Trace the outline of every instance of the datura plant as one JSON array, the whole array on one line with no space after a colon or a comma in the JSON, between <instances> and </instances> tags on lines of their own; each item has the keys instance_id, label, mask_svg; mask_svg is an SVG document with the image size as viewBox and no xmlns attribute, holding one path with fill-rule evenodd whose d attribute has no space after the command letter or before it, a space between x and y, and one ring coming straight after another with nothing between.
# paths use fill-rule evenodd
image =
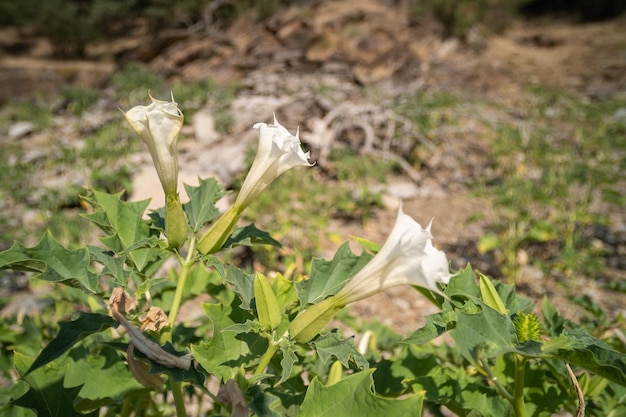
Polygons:
<instances>
[{"instance_id":1,"label":"datura plant","mask_svg":"<svg viewBox=\"0 0 626 417\"><path fill-rule=\"evenodd\" d=\"M1 323L3 385L0 390L0 415L23 416L264 416L340 417L429 415L490 416L548 416L562 412L593 416L626 415L626 362L619 324L588 330L561 317L548 299L540 307L515 292L515 288L473 271L470 266L451 273L446 254L434 246L434 235L401 209L383 246L369 243L356 255L347 243L340 246L331 260L313 258L305 276L258 269L258 262L234 263L233 247L264 244L279 250L280 243L253 224L240 225L241 213L285 171L313 166L299 139L277 121L253 125L260 133L256 157L233 204L221 214L214 203L225 195L215 179L201 179L198 186L184 186L190 201L181 204L177 187L178 167L176 145L184 120L176 102L152 99L152 103L125 111L126 120L149 149L166 198L166 208L145 215L148 201L130 202L115 194L92 190L84 196L85 218L103 230L98 244L67 249L48 232L32 248L18 243L0 254L0 269L23 271L35 281L51 284L50 304L40 303L40 311ZM376 322L367 323L350 313L350 304L400 284L434 304L436 312L403 336ZM396 306L393 300L377 313L388 321Z\"/></svg>"}]
</instances>

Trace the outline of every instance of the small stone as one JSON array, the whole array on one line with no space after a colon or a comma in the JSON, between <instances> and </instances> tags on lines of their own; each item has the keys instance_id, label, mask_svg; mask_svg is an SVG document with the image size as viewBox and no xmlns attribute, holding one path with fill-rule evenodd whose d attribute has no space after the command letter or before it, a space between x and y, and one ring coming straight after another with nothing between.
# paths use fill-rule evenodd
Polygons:
<instances>
[{"instance_id":1,"label":"small stone","mask_svg":"<svg viewBox=\"0 0 626 417\"><path fill-rule=\"evenodd\" d=\"M21 138L28 135L34 131L35 125L33 122L25 121L21 121L13 124L9 127L8 132L8 138L13 140Z\"/></svg>"}]
</instances>

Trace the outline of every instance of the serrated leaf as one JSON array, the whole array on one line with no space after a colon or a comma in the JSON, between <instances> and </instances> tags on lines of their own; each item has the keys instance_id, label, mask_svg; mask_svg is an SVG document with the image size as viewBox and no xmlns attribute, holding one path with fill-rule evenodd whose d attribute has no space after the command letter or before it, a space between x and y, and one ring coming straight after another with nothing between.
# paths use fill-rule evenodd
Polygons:
<instances>
[{"instance_id":1,"label":"serrated leaf","mask_svg":"<svg viewBox=\"0 0 626 417\"><path fill-rule=\"evenodd\" d=\"M95 212L83 216L98 225L108 235L99 240L110 249L117 253L121 253L141 241L154 235L149 225L142 217L148 206L150 200L145 200L137 202L127 202L121 200L122 192L115 194L104 193L93 189L92 194L84 199L95 207ZM139 271L143 271L147 264L155 258L154 254L150 249L143 248L130 251L129 256Z\"/></svg>"},{"instance_id":2,"label":"serrated leaf","mask_svg":"<svg viewBox=\"0 0 626 417\"><path fill-rule=\"evenodd\" d=\"M479 288L481 295L482 301L488 306L500 313L505 315L508 313L507 309L491 281L488 277L483 274L479 273Z\"/></svg>"},{"instance_id":3,"label":"serrated leaf","mask_svg":"<svg viewBox=\"0 0 626 417\"><path fill-rule=\"evenodd\" d=\"M574 364L582 368L586 369L611 381L626 386L626 354L613 350L605 343L600 340L593 337L582 329L576 329L571 331L565 330L562 336L567 338L569 343L562 348L555 350L550 353L550 357Z\"/></svg>"},{"instance_id":4,"label":"serrated leaf","mask_svg":"<svg viewBox=\"0 0 626 417\"><path fill-rule=\"evenodd\" d=\"M444 290L445 295L450 299L456 296L462 299L470 297L478 298L480 295L480 291L475 279L474 272L469 264L467 267L459 271L453 276L448 285Z\"/></svg>"},{"instance_id":5,"label":"serrated leaf","mask_svg":"<svg viewBox=\"0 0 626 417\"><path fill-rule=\"evenodd\" d=\"M332 260L328 261L318 258L313 259L310 278L296 283L299 298L302 306L310 304L316 304L329 296L334 295L344 286L346 282L368 263L372 256L368 254L363 254L359 256L352 253L347 242L340 247Z\"/></svg>"},{"instance_id":6,"label":"serrated leaf","mask_svg":"<svg viewBox=\"0 0 626 417\"><path fill-rule=\"evenodd\" d=\"M456 325L456 321L457 317L456 312L451 309L449 304L445 302L443 311L425 317L426 322L424 326L414 332L405 339L402 343L411 344L424 344L429 342L449 330L453 329Z\"/></svg>"},{"instance_id":7,"label":"serrated leaf","mask_svg":"<svg viewBox=\"0 0 626 417\"><path fill-rule=\"evenodd\" d=\"M290 378L293 368L294 364L297 363L298 359L295 353L295 345L292 343L286 343L282 345L281 344L280 349L282 354L282 358L280 362L281 368L282 368L281 377L277 384L278 385L284 382Z\"/></svg>"},{"instance_id":8,"label":"serrated leaf","mask_svg":"<svg viewBox=\"0 0 626 417\"><path fill-rule=\"evenodd\" d=\"M238 366L232 365L228 362L234 362L242 356L247 355L250 351L247 344L238 337L238 333L226 330L227 328L237 324L230 316L233 311L231 306L225 306L221 304L215 304L203 303L201 307L213 325L212 336L209 341L190 346L194 357L203 368L208 372L226 380L234 378L238 370Z\"/></svg>"},{"instance_id":9,"label":"serrated leaf","mask_svg":"<svg viewBox=\"0 0 626 417\"><path fill-rule=\"evenodd\" d=\"M85 349L81 347L72 350L69 354L71 360L65 372L64 387L81 387L80 391L74 401L75 409L80 412L94 411L113 402L114 399L120 398L131 392L145 389L134 378L118 354L116 350L110 347L104 346L96 355L92 355Z\"/></svg>"},{"instance_id":10,"label":"serrated leaf","mask_svg":"<svg viewBox=\"0 0 626 417\"><path fill-rule=\"evenodd\" d=\"M124 265L126 257L125 255L117 256L112 252L100 247L88 246L87 248L95 261L104 266L100 274L112 277L116 286L126 287L131 274L130 272L124 268Z\"/></svg>"},{"instance_id":11,"label":"serrated leaf","mask_svg":"<svg viewBox=\"0 0 626 417\"><path fill-rule=\"evenodd\" d=\"M58 358L66 352L79 341L92 334L99 332L118 324L113 318L107 315L85 312L81 312L78 318L73 321L59 323L59 331L56 336L42 351L32 364L31 368L26 373L28 374Z\"/></svg>"},{"instance_id":12,"label":"serrated leaf","mask_svg":"<svg viewBox=\"0 0 626 417\"><path fill-rule=\"evenodd\" d=\"M253 224L249 224L248 226L242 227L235 227L231 234L224 243L222 250L239 246L252 246L256 244L265 244L280 248L282 245L268 233L259 229Z\"/></svg>"},{"instance_id":13,"label":"serrated leaf","mask_svg":"<svg viewBox=\"0 0 626 417\"><path fill-rule=\"evenodd\" d=\"M28 248L16 242L7 250L0 253L0 269L12 269L22 271L36 272L35 278L81 288L92 293L98 292L98 277L90 268L90 256L86 248L74 250L68 250L58 243L50 233L46 232L36 246Z\"/></svg>"},{"instance_id":14,"label":"serrated leaf","mask_svg":"<svg viewBox=\"0 0 626 417\"><path fill-rule=\"evenodd\" d=\"M214 178L204 179L198 178L199 186L192 186L184 184L185 189L190 199L189 203L184 203L183 208L188 218L188 222L193 231L197 232L205 225L219 215L219 211L214 203L225 195L221 187Z\"/></svg>"},{"instance_id":15,"label":"serrated leaf","mask_svg":"<svg viewBox=\"0 0 626 417\"><path fill-rule=\"evenodd\" d=\"M14 401L15 405L32 409L36 411L38 417L97 417L99 413L96 411L85 414L79 412L74 409L73 403L81 389L80 386L68 388L64 387L64 377L66 370L66 366L62 365L51 365L38 369L33 373L26 375L25 370L32 367L31 363L32 359L16 352L14 356L15 367L21 375L24 375L23 380L28 384L30 388L26 394Z\"/></svg>"},{"instance_id":16,"label":"serrated leaf","mask_svg":"<svg viewBox=\"0 0 626 417\"><path fill-rule=\"evenodd\" d=\"M325 386L316 378L311 382L299 412L298 417L338 417L389 416L422 416L423 394L419 393L407 396L402 399L390 399L376 395L373 390L373 370L367 370L349 376L330 386Z\"/></svg>"},{"instance_id":17,"label":"serrated leaf","mask_svg":"<svg viewBox=\"0 0 626 417\"><path fill-rule=\"evenodd\" d=\"M480 360L484 358L492 358L515 349L516 338L515 329L512 322L508 316L501 314L485 305L478 304L478 308L475 312L469 313L465 311L457 311L457 324L456 329L450 333L463 356L475 366L480 367Z\"/></svg>"},{"instance_id":18,"label":"serrated leaf","mask_svg":"<svg viewBox=\"0 0 626 417\"><path fill-rule=\"evenodd\" d=\"M350 368L350 361L354 362L358 369L361 370L369 368L369 364L358 350L354 344L354 337L343 339L337 334L337 330L335 329L321 336L313 342L319 357L323 364L330 361L333 357L340 361L345 368Z\"/></svg>"},{"instance_id":19,"label":"serrated leaf","mask_svg":"<svg viewBox=\"0 0 626 417\"><path fill-rule=\"evenodd\" d=\"M254 275L246 273L239 269L229 264L226 269L226 280L234 286L233 291L240 297L241 301L240 308L247 310L253 310L252 302L254 295Z\"/></svg>"}]
</instances>

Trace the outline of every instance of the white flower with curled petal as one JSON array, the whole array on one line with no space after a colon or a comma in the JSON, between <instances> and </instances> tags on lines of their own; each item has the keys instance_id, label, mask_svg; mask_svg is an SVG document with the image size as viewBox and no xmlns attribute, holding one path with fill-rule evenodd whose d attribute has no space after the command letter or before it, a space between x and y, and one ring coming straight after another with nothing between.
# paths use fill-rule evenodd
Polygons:
<instances>
[{"instance_id":1,"label":"white flower with curled petal","mask_svg":"<svg viewBox=\"0 0 626 417\"><path fill-rule=\"evenodd\" d=\"M306 343L317 335L332 319L337 311L348 304L368 297L390 287L401 285L410 285L422 287L441 294L438 283L447 284L451 278L447 258L444 252L436 249L432 243L431 224L425 230L414 219L407 215L400 209L394 226L389 236L377 254L337 293L309 307L299 314L289 325L290 337L300 343Z\"/></svg>"},{"instance_id":2,"label":"white flower with curled petal","mask_svg":"<svg viewBox=\"0 0 626 417\"><path fill-rule=\"evenodd\" d=\"M294 136L276 120L274 115L274 124L256 123L253 127L259 130L259 139L257 152L252 165L243 183L239 193L234 203L211 227L201 238L197 247L198 251L203 254L211 254L219 250L230 235L245 208L265 190L275 179L288 170L297 166L312 166L313 164L308 161L310 153L302 150L298 132Z\"/></svg>"},{"instance_id":3,"label":"white flower with curled petal","mask_svg":"<svg viewBox=\"0 0 626 417\"><path fill-rule=\"evenodd\" d=\"M274 115L274 124L256 123L254 128L259 130L259 141L256 155L249 172L245 179L235 203L241 207L247 207L271 182L288 170L297 166L313 166L309 161L309 153L302 150L298 131L295 136L280 124Z\"/></svg>"},{"instance_id":4,"label":"white flower with curled petal","mask_svg":"<svg viewBox=\"0 0 626 417\"><path fill-rule=\"evenodd\" d=\"M445 252L436 249L432 243L431 225L424 229L414 219L407 215L400 209L394 226L388 238L374 258L347 283L335 296L336 305L345 305L368 297L387 288L399 285L410 285L422 287L441 294L437 284L441 283L447 284L451 276Z\"/></svg>"},{"instance_id":5,"label":"white flower with curled petal","mask_svg":"<svg viewBox=\"0 0 626 417\"><path fill-rule=\"evenodd\" d=\"M178 108L177 104L173 99L169 102L155 99L150 96L152 103L147 106L135 106L124 114L129 124L139 135L148 147L159 178L166 195L174 195L177 191L178 170L177 149L177 139L183 124L183 114Z\"/></svg>"}]
</instances>

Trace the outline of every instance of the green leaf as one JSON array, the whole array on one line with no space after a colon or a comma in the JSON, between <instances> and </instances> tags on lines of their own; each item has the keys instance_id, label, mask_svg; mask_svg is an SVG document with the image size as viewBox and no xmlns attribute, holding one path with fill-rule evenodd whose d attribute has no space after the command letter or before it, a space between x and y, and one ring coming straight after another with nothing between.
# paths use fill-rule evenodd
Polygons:
<instances>
[{"instance_id":1,"label":"green leaf","mask_svg":"<svg viewBox=\"0 0 626 417\"><path fill-rule=\"evenodd\" d=\"M80 391L74 401L75 409L80 412L87 412L96 410L101 407L111 404L115 399L119 399L130 392L144 390L144 387L137 382L115 349L104 345L96 354L92 354L83 347L72 349L68 355L72 360L67 368L64 381L64 386L69 388L80 387Z\"/></svg>"},{"instance_id":2,"label":"green leaf","mask_svg":"<svg viewBox=\"0 0 626 417\"><path fill-rule=\"evenodd\" d=\"M295 343L286 343L282 345L281 344L280 349L282 354L282 358L280 364L282 368L281 377L277 384L278 385L284 382L290 378L293 368L294 364L297 363L298 359L295 353Z\"/></svg>"},{"instance_id":3,"label":"green leaf","mask_svg":"<svg viewBox=\"0 0 626 417\"><path fill-rule=\"evenodd\" d=\"M150 228L149 224L142 217L148 206L149 200L134 202L126 202L121 200L122 192L115 194L104 193L93 189L92 194L84 199L94 206L95 212L82 215L97 225L108 235L99 240L110 249L117 253L123 252L139 242L152 236L154 232ZM129 256L139 271L143 271L146 266L156 258L153 250L149 248L141 248L129 251Z\"/></svg>"},{"instance_id":4,"label":"green leaf","mask_svg":"<svg viewBox=\"0 0 626 417\"><path fill-rule=\"evenodd\" d=\"M81 312L78 318L73 321L59 323L59 331L57 335L42 351L32 364L31 368L25 373L28 374L58 358L66 352L79 341L92 334L99 332L118 324L113 318L107 315L93 313Z\"/></svg>"},{"instance_id":5,"label":"green leaf","mask_svg":"<svg viewBox=\"0 0 626 417\"><path fill-rule=\"evenodd\" d=\"M367 370L347 377L335 384L328 386L323 385L317 378L313 379L308 389L298 415L300 417L339 417L386 416L422 416L423 394L419 393L407 396L399 400L382 397L375 394L373 390L373 370Z\"/></svg>"},{"instance_id":6,"label":"green leaf","mask_svg":"<svg viewBox=\"0 0 626 417\"><path fill-rule=\"evenodd\" d=\"M248 274L237 268L229 264L228 263L226 271L226 280L234 286L233 290L241 299L240 308L247 310L253 310L252 301L254 297L254 274Z\"/></svg>"},{"instance_id":7,"label":"green leaf","mask_svg":"<svg viewBox=\"0 0 626 417\"><path fill-rule=\"evenodd\" d=\"M479 287L482 299L485 304L500 313L505 315L508 314L507 309L504 304L491 280L483 274L479 273Z\"/></svg>"},{"instance_id":8,"label":"green leaf","mask_svg":"<svg viewBox=\"0 0 626 417\"><path fill-rule=\"evenodd\" d=\"M57 365L52 363L29 374L25 374L24 371L29 368L34 368L31 364L32 359L16 352L14 358L15 367L21 375L26 375L22 379L31 387L26 394L14 401L15 405L32 409L36 411L38 417L97 417L99 413L95 411L87 414L81 413L75 410L73 405L74 401L81 389L80 386L68 388L64 387L64 378L66 371L66 365Z\"/></svg>"},{"instance_id":9,"label":"green leaf","mask_svg":"<svg viewBox=\"0 0 626 417\"><path fill-rule=\"evenodd\" d=\"M476 282L473 270L469 264L467 267L457 272L451 279L447 287L445 288L444 293L451 299L454 297L459 297L466 300L468 297L479 298L480 296L480 290Z\"/></svg>"},{"instance_id":10,"label":"green leaf","mask_svg":"<svg viewBox=\"0 0 626 417\"><path fill-rule=\"evenodd\" d=\"M514 326L509 317L498 312L483 304L474 305L468 302L467 311L457 310L457 327L451 334L463 356L475 366L480 367L480 360L484 358L492 358L513 350L516 342L516 335Z\"/></svg>"},{"instance_id":11,"label":"green leaf","mask_svg":"<svg viewBox=\"0 0 626 417\"><path fill-rule=\"evenodd\" d=\"M626 386L626 354L613 350L605 343L595 338L582 329L576 329L571 331L565 330L562 336L567 338L569 343L561 348L550 352L550 357L574 364L582 368L586 369L611 381Z\"/></svg>"},{"instance_id":12,"label":"green leaf","mask_svg":"<svg viewBox=\"0 0 626 417\"><path fill-rule=\"evenodd\" d=\"M370 365L358 350L354 344L354 337L343 339L337 334L337 330L336 329L324 334L313 342L320 359L324 364L328 363L333 357L340 361L345 368L350 368L351 360L359 370L368 369Z\"/></svg>"},{"instance_id":13,"label":"green leaf","mask_svg":"<svg viewBox=\"0 0 626 417\"><path fill-rule=\"evenodd\" d=\"M286 312L294 308L298 303L298 295L294 281L285 278L278 272L274 278L273 287L274 292L281 311Z\"/></svg>"},{"instance_id":14,"label":"green leaf","mask_svg":"<svg viewBox=\"0 0 626 417\"><path fill-rule=\"evenodd\" d=\"M417 330L407 337L402 343L413 344L424 344L429 342L449 330L453 329L456 325L456 321L457 317L456 312L452 310L449 303L444 303L443 311L425 317L426 323L423 327Z\"/></svg>"},{"instance_id":15,"label":"green leaf","mask_svg":"<svg viewBox=\"0 0 626 417\"><path fill-rule=\"evenodd\" d=\"M315 258L312 263L311 272L309 279L296 283L299 298L302 306L309 304L316 304L329 296L334 295L344 286L348 279L354 275L368 263L372 256L368 254L363 254L359 256L352 253L347 242L339 248L332 261L327 261L323 259Z\"/></svg>"},{"instance_id":16,"label":"green leaf","mask_svg":"<svg viewBox=\"0 0 626 417\"><path fill-rule=\"evenodd\" d=\"M97 275L90 270L90 257L87 249L68 250L58 243L50 233L46 232L37 245L31 248L27 248L16 241L11 248L0 253L0 269L10 269L22 271L35 272L34 278L60 283L74 287L82 288L90 293L99 292Z\"/></svg>"},{"instance_id":17,"label":"green leaf","mask_svg":"<svg viewBox=\"0 0 626 417\"><path fill-rule=\"evenodd\" d=\"M545 326L549 335L553 336L557 336L561 335L565 327L567 320L560 316L557 310L547 297L544 297L543 301L542 310L542 314L544 321Z\"/></svg>"},{"instance_id":18,"label":"green leaf","mask_svg":"<svg viewBox=\"0 0 626 417\"><path fill-rule=\"evenodd\" d=\"M204 179L198 178L199 186L192 186L184 184L185 189L190 199L189 203L184 203L183 208L188 218L188 222L193 231L197 232L205 225L219 215L219 210L214 203L225 195L221 187L214 178Z\"/></svg>"},{"instance_id":19,"label":"green leaf","mask_svg":"<svg viewBox=\"0 0 626 417\"><path fill-rule=\"evenodd\" d=\"M103 275L107 275L113 278L116 286L126 287L131 274L130 272L124 268L126 257L125 255L117 256L114 253L103 248L92 246L86 246L95 261L104 266L100 274Z\"/></svg>"},{"instance_id":20,"label":"green leaf","mask_svg":"<svg viewBox=\"0 0 626 417\"><path fill-rule=\"evenodd\" d=\"M283 246L267 232L258 229L254 224L250 224L250 225L243 227L236 226L231 234L227 239L222 247L222 250L239 246L252 246L255 244L265 244L277 247Z\"/></svg>"},{"instance_id":21,"label":"green leaf","mask_svg":"<svg viewBox=\"0 0 626 417\"><path fill-rule=\"evenodd\" d=\"M219 304L202 303L202 308L205 313L213 325L212 334L210 341L191 346L193 356L206 371L217 376L225 381L234 378L238 371L238 366L234 362L242 356L247 355L250 351L248 345L240 338L236 332L224 330L238 323L229 316L233 313L232 307Z\"/></svg>"}]
</instances>

